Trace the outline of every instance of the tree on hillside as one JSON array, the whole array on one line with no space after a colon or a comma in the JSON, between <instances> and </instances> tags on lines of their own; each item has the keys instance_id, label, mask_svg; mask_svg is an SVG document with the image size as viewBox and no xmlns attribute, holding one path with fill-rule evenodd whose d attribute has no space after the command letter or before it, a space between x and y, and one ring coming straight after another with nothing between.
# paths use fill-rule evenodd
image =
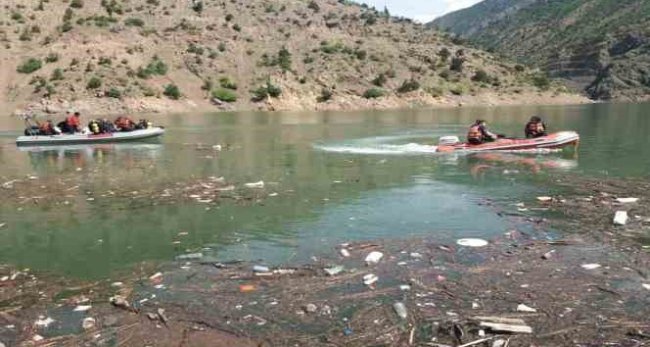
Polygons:
<instances>
[{"instance_id":1,"label":"tree on hillside","mask_svg":"<svg viewBox=\"0 0 650 347\"><path fill-rule=\"evenodd\" d=\"M278 53L278 65L283 69L281 70L286 71L291 70L292 61L291 60L291 53L285 48L287 47L283 47Z\"/></svg>"}]
</instances>

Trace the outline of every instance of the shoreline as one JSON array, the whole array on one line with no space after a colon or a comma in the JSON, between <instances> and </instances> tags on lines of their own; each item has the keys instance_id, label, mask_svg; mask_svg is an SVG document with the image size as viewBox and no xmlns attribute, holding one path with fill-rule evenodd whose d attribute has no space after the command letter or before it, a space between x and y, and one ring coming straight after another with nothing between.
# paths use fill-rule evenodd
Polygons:
<instances>
[{"instance_id":1,"label":"shoreline","mask_svg":"<svg viewBox=\"0 0 650 347\"><path fill-rule=\"evenodd\" d=\"M598 103L583 96L575 94L547 92L532 92L517 94L485 93L470 95L434 97L420 90L401 97L392 95L376 99L365 99L357 96L347 95L338 96L328 102L318 103L315 96L303 96L289 95L256 103L250 102L239 102L232 104L215 105L204 99L183 99L176 101L156 97L132 99L93 98L71 101L60 99L50 100L44 99L30 103L22 107L15 104L0 105L2 109L13 110L11 114L16 115L24 113L42 113L50 115L59 115L70 109L79 111L86 116L105 116L131 114L174 113L244 112L249 111L292 111L299 112L387 110L422 108L443 109L466 107L516 106L578 105Z\"/></svg>"},{"instance_id":2,"label":"shoreline","mask_svg":"<svg viewBox=\"0 0 650 347\"><path fill-rule=\"evenodd\" d=\"M88 283L45 277L38 279L33 274L0 267L0 277L8 276L2 283L2 325L13 324L16 329L0 330L0 341L28 344L42 336L41 343L72 346L118 339L123 346L140 346L155 338L164 338L164 346L201 346L218 338L217 346L267 346L305 344L312 346L365 346L377 343L398 346L422 345L453 346L486 339L492 343L509 341L511 345L566 345L567 337L579 344L649 338L650 326L646 318L650 312L649 245L644 246L633 236L642 234L650 213L650 186L643 182L643 189L619 179L586 179L567 176L560 178L560 184L573 188L566 196L553 196L550 201L525 201L523 206L498 206L486 199L496 213L507 215L521 207L548 212L517 212L506 217L532 227L535 232L528 233L512 230L489 240L488 246L475 248L437 242L434 238L414 238L398 240L378 240L338 245L323 251L312 262L267 268L262 263L218 262L200 254L188 254L158 265L144 264L124 278ZM614 212L625 208L633 217L626 227L611 224ZM618 203L616 198L633 196L641 199L633 204ZM377 263L364 261L373 251L384 255ZM548 238L548 227L565 230L555 238ZM548 214L561 213L566 219L545 219ZM406 314L396 312L396 303L402 303ZM373 274L376 280L364 277Z\"/></svg>"}]
</instances>

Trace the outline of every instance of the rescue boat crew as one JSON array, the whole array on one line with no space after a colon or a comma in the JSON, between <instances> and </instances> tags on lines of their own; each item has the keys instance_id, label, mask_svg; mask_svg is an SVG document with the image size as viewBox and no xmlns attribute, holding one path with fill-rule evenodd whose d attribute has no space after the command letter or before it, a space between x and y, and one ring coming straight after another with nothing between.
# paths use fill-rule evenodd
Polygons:
<instances>
[{"instance_id":1,"label":"rescue boat crew","mask_svg":"<svg viewBox=\"0 0 650 347\"><path fill-rule=\"evenodd\" d=\"M468 143L475 145L493 141L497 139L498 135L491 133L488 129L485 120L480 119L475 121L470 127L467 134L467 139Z\"/></svg>"},{"instance_id":2,"label":"rescue boat crew","mask_svg":"<svg viewBox=\"0 0 650 347\"><path fill-rule=\"evenodd\" d=\"M546 136L546 126L539 116L532 116L525 127L525 134L526 138L535 138L539 137Z\"/></svg>"}]
</instances>

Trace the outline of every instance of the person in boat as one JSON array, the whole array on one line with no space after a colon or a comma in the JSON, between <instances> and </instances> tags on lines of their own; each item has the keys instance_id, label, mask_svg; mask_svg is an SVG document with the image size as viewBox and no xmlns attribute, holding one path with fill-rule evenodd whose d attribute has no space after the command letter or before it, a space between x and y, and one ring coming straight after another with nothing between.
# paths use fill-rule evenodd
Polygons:
<instances>
[{"instance_id":1,"label":"person in boat","mask_svg":"<svg viewBox=\"0 0 650 347\"><path fill-rule=\"evenodd\" d=\"M532 116L525 127L525 134L526 138L535 138L539 137L546 136L546 126L540 117L536 116Z\"/></svg>"},{"instance_id":2,"label":"person in boat","mask_svg":"<svg viewBox=\"0 0 650 347\"><path fill-rule=\"evenodd\" d=\"M124 132L133 131L135 128L135 123L129 118L125 116L120 116L115 120L114 124L118 131L126 131Z\"/></svg>"},{"instance_id":3,"label":"person in boat","mask_svg":"<svg viewBox=\"0 0 650 347\"><path fill-rule=\"evenodd\" d=\"M58 128L59 127L63 133L72 134L77 132L81 132L80 123L80 113L76 112L68 111L66 115L66 119L58 124Z\"/></svg>"},{"instance_id":4,"label":"person in boat","mask_svg":"<svg viewBox=\"0 0 650 347\"><path fill-rule=\"evenodd\" d=\"M495 141L499 136L489 131L485 120L479 119L474 122L470 127L468 131L467 138L468 143L475 145L482 144L482 143Z\"/></svg>"},{"instance_id":5,"label":"person in boat","mask_svg":"<svg viewBox=\"0 0 650 347\"><path fill-rule=\"evenodd\" d=\"M58 134L51 120L46 120L48 121L40 122L38 123L39 133L41 135L45 135L47 136L54 135Z\"/></svg>"},{"instance_id":6,"label":"person in boat","mask_svg":"<svg viewBox=\"0 0 650 347\"><path fill-rule=\"evenodd\" d=\"M101 133L112 133L117 131L115 126L112 122L105 118L102 119L98 121Z\"/></svg>"}]
</instances>

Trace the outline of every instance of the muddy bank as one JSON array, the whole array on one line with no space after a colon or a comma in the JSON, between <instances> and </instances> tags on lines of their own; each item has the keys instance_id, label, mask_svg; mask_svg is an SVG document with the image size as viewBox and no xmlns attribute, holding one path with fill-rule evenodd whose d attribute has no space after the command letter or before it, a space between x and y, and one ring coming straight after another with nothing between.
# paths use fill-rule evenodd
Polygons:
<instances>
[{"instance_id":1,"label":"muddy bank","mask_svg":"<svg viewBox=\"0 0 650 347\"><path fill-rule=\"evenodd\" d=\"M90 346L206 346L284 346L295 345L320 346L596 346L605 345L640 346L650 341L650 312L649 243L635 235L648 235L645 216L650 216L650 196L645 183L611 179L578 181L573 178L561 178L559 182L573 188L563 194L525 201L513 206L499 206L487 200L495 212L532 227L534 231L507 230L481 247L468 247L466 242L442 244L432 238L345 244L315 255L310 264L288 264L267 268L265 263L219 262L211 249L198 249L164 265L143 264L132 273L95 283L78 283L33 275L28 271L0 267L0 339L5 345ZM613 214L625 209L631 217L626 225L613 226ZM619 198L640 198L633 203ZM554 217L568 214L569 220Z\"/></svg>"},{"instance_id":2,"label":"muddy bank","mask_svg":"<svg viewBox=\"0 0 650 347\"><path fill-rule=\"evenodd\" d=\"M45 99L25 105L2 105L4 109L14 110L13 114L21 114L26 112L59 115L70 109L77 110L88 116L96 116L125 114L210 112L263 110L264 111L327 111L415 108L429 107L440 108L471 106L534 105L563 105L592 103L585 97L577 94L546 92L528 92L517 94L488 92L471 95L448 95L436 97L421 91L399 96L392 95L376 99L367 99L353 95L340 95L327 102L317 102L318 95L286 95L278 99L269 99L263 102L237 102L232 104L222 103L216 104L204 99L188 98L175 101L163 98L125 98L121 99L105 98L80 99L72 101L63 99Z\"/></svg>"}]
</instances>

